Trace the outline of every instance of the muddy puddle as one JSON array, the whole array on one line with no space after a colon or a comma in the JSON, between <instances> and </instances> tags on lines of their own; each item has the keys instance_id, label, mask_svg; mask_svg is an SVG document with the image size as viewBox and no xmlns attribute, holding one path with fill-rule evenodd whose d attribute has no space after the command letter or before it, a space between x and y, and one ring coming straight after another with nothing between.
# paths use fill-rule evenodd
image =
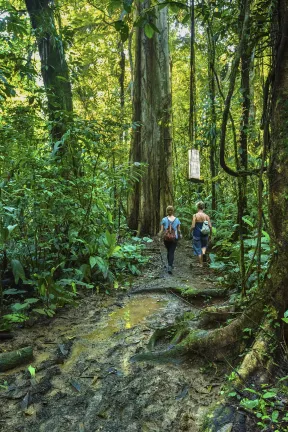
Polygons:
<instances>
[{"instance_id":1,"label":"muddy puddle","mask_svg":"<svg viewBox=\"0 0 288 432\"><path fill-rule=\"evenodd\" d=\"M11 432L179 432L185 431L198 432L201 415L219 395L221 381L213 364L196 358L161 364L146 362L132 362L131 358L137 353L147 350L147 345L155 329L170 325L185 312L193 310L193 306L168 292L161 294L138 294L131 296L122 293L100 299L96 295L82 300L77 308L65 310L45 325L38 325L20 330L14 341L6 345L7 350L22 346L33 345L35 355L32 364L36 369L36 377L32 383L26 366L0 375L0 384L6 381L9 385L10 390L0 391L0 432ZM177 282L190 281L203 286L203 277L191 272L185 248L176 253L176 268L172 278ZM162 286L171 282L167 274L163 276L163 268L161 262L154 260L144 276L136 281L138 287L153 279Z\"/></svg>"},{"instance_id":2,"label":"muddy puddle","mask_svg":"<svg viewBox=\"0 0 288 432\"><path fill-rule=\"evenodd\" d=\"M145 324L146 319L152 316L158 311L164 307L168 302L155 297L144 297L140 298L134 298L128 301L125 305L121 305L118 309L104 316L102 320L96 325L96 329L88 333L85 333L77 337L77 341L74 341L72 349L68 359L63 365L61 369L64 371L69 371L76 365L82 361L94 361L101 360L105 351L109 351L110 348L114 348L132 343L132 344L139 343L140 339L135 342L135 338L129 338L130 330L136 326ZM129 360L126 355L123 361L123 370L128 371ZM72 334L67 333L67 338L72 337L75 332L74 329Z\"/></svg>"}]
</instances>

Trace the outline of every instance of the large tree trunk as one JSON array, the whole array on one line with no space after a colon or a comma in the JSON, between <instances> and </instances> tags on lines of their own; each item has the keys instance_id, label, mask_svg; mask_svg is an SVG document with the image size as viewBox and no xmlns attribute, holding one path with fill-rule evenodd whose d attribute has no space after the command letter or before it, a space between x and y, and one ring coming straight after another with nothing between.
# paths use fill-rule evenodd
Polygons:
<instances>
[{"instance_id":1,"label":"large tree trunk","mask_svg":"<svg viewBox=\"0 0 288 432\"><path fill-rule=\"evenodd\" d=\"M69 79L68 67L65 59L65 55L62 40L56 29L53 12L49 0L25 0L26 5L30 18L32 26L35 31L41 63L41 71L47 96L49 119L52 123L52 127L51 134L54 141L59 140L65 131L65 120L67 113L71 113L73 109L72 104L72 96L71 85Z\"/></svg>"},{"instance_id":2,"label":"large tree trunk","mask_svg":"<svg viewBox=\"0 0 288 432\"><path fill-rule=\"evenodd\" d=\"M275 250L273 265L271 268L271 278L276 291L271 293L277 302L278 309L281 314L287 306L288 289L287 291L288 279L287 265L288 257L288 202L287 198L288 190L288 122L288 107L287 105L288 95L288 7L287 0L279 0L278 13L279 41L276 42L275 59L276 63L272 99L271 143L270 144L270 164L268 174L270 191L269 196L270 201L269 206L270 219L273 231L273 246Z\"/></svg>"},{"instance_id":3,"label":"large tree trunk","mask_svg":"<svg viewBox=\"0 0 288 432\"><path fill-rule=\"evenodd\" d=\"M151 39L146 36L142 27L136 29L134 83L133 106L133 122L137 122L141 125L134 131L131 145L130 156L131 165L136 162L148 163L147 170L139 182L135 184L128 201L128 223L130 228L136 230L140 235L145 234L155 235L158 230L160 220L165 214L166 205L172 204L172 143L170 130L171 114L171 95L169 71L168 31L167 7L158 11L158 17L155 23L160 33L155 33ZM150 6L150 0L138 3L138 9L139 13Z\"/></svg>"}]
</instances>

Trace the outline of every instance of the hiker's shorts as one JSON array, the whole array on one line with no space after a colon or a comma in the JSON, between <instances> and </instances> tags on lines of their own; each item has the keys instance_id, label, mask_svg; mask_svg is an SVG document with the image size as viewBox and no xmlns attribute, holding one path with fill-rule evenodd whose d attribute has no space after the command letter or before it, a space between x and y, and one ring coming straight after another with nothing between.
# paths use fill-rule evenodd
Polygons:
<instances>
[{"instance_id":1,"label":"hiker's shorts","mask_svg":"<svg viewBox=\"0 0 288 432\"><path fill-rule=\"evenodd\" d=\"M199 256L203 255L202 254L202 248L207 247L208 243L208 235L204 236L202 236L199 238L193 237L193 245L194 255Z\"/></svg>"}]
</instances>

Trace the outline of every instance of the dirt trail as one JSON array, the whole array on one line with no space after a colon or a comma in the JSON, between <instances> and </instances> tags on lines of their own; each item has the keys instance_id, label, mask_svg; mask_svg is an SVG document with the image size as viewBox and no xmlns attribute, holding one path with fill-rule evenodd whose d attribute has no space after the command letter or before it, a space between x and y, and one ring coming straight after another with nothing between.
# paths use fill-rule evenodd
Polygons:
<instances>
[{"instance_id":1,"label":"dirt trail","mask_svg":"<svg viewBox=\"0 0 288 432\"><path fill-rule=\"evenodd\" d=\"M158 244L151 243L147 252L152 258L143 275L134 281L132 292L153 286L168 289L162 293L144 292L140 294L114 293L110 296L91 295L82 299L77 308L62 309L55 318L18 331L14 340L0 344L0 350L10 350L29 345L34 347L35 358L32 364L36 369L36 378L32 381L26 366L0 375L0 384L8 380L9 389L0 393L0 430L4 432L85 432L166 432L199 431L199 417L218 396L221 383L221 375L214 364L198 358L182 361L176 359L170 363L130 362L131 356L144 350L154 330L174 322L175 318L187 311L198 313L202 305L198 303L189 304L169 291L171 284L192 286L196 288L213 287L213 274L209 271L191 267L192 254L189 242L182 242L175 255L175 267L172 277L164 271ZM166 260L165 251L162 247L162 259Z\"/></svg>"}]
</instances>

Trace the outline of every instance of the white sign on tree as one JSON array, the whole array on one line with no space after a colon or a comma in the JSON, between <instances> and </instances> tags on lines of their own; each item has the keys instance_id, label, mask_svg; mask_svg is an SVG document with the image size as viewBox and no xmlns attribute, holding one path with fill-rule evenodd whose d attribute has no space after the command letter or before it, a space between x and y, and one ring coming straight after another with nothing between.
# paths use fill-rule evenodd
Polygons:
<instances>
[{"instance_id":1,"label":"white sign on tree","mask_svg":"<svg viewBox=\"0 0 288 432\"><path fill-rule=\"evenodd\" d=\"M193 149L189 150L188 149L189 168L189 179L196 179L200 180L200 157L199 150Z\"/></svg>"}]
</instances>

